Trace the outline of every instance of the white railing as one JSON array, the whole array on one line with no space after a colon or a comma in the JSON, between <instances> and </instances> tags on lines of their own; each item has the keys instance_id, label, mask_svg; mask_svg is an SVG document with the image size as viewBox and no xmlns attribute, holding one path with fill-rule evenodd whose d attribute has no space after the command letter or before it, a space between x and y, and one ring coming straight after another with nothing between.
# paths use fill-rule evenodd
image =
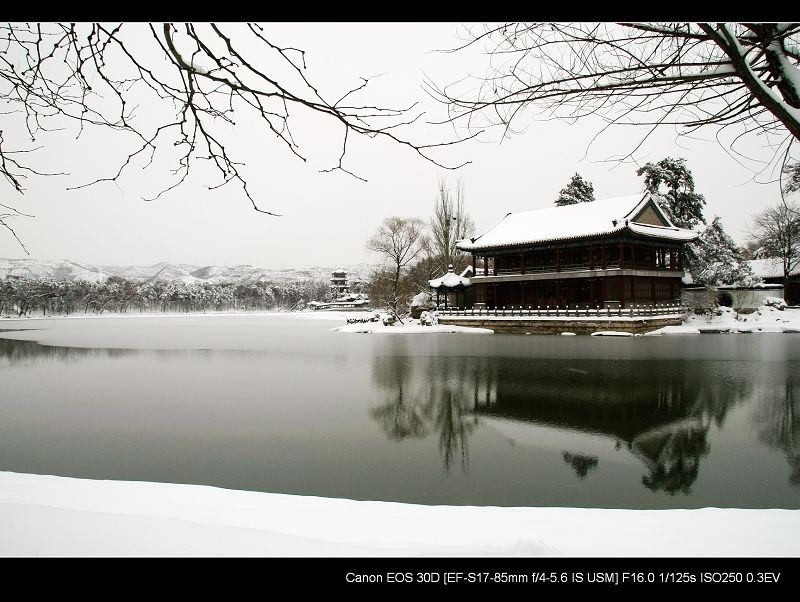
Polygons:
<instances>
[{"instance_id":1,"label":"white railing","mask_svg":"<svg viewBox=\"0 0 800 602\"><path fill-rule=\"evenodd\" d=\"M600 319L610 317L642 317L672 315L687 315L689 310L688 306L680 303L655 303L657 304L630 305L624 308L619 307L593 308L588 307L578 308L564 308L545 306L512 306L496 308L486 308L482 307L474 308L451 307L446 309L440 308L438 312L440 316L489 317L535 317L539 318L558 317L593 318Z\"/></svg>"}]
</instances>

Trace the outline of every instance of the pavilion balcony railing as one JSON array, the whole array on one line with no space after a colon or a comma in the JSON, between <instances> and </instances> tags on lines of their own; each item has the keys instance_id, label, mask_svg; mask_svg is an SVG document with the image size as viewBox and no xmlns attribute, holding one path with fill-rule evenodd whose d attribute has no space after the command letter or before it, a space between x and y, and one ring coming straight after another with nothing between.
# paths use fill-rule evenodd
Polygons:
<instances>
[{"instance_id":1,"label":"pavilion balcony railing","mask_svg":"<svg viewBox=\"0 0 800 602\"><path fill-rule=\"evenodd\" d=\"M530 317L542 318L555 317L592 318L600 319L611 317L638 317L687 315L690 307L681 303L664 303L651 304L631 304L627 307L623 308L617 306L599 307L580 307L566 308L554 306L509 306L493 308L487 308L483 307L473 308L458 307L440 308L438 312L440 316L484 317L517 317L521 318Z\"/></svg>"},{"instance_id":2,"label":"pavilion balcony railing","mask_svg":"<svg viewBox=\"0 0 800 602\"><path fill-rule=\"evenodd\" d=\"M619 261L607 261L605 265L595 264L590 268L589 262L562 263L558 268L555 264L545 265L524 266L524 274L540 273L551 273L592 270L620 269L620 265ZM671 267L656 266L649 263L629 261L624 261L624 269L639 269L655 271L680 272L677 266ZM489 269L485 276L523 275L523 270L518 266L505 268L498 268L495 275L493 270ZM480 277L484 276L483 270L479 267L475 276Z\"/></svg>"}]
</instances>

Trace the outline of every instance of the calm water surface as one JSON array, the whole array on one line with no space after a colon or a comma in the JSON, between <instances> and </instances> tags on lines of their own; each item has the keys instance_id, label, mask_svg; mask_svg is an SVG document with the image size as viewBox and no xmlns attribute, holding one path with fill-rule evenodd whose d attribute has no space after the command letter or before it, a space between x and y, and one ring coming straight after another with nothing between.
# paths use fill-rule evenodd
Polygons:
<instances>
[{"instance_id":1,"label":"calm water surface","mask_svg":"<svg viewBox=\"0 0 800 602\"><path fill-rule=\"evenodd\" d=\"M432 504L649 508L736 507L800 508L800 335L782 334L615 338L499 335L355 335L330 332L342 322L286 316L194 316L181 317L0 321L0 403L0 470L88 478L203 484L235 489Z\"/></svg>"}]
</instances>

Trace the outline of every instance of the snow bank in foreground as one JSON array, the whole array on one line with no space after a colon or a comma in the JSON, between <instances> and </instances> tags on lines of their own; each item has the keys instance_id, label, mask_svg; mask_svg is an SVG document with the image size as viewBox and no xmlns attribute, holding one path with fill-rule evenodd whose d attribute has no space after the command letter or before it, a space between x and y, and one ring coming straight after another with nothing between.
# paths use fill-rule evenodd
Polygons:
<instances>
[{"instance_id":1,"label":"snow bank in foreground","mask_svg":"<svg viewBox=\"0 0 800 602\"><path fill-rule=\"evenodd\" d=\"M376 333L399 334L416 334L451 333L492 334L494 331L490 329L473 327L466 327L451 325L442 325L422 326L416 320L411 322L407 321L403 324L397 323L390 326L386 326L379 322L349 324L344 326L332 329L332 331L350 333Z\"/></svg>"},{"instance_id":2,"label":"snow bank in foreground","mask_svg":"<svg viewBox=\"0 0 800 602\"><path fill-rule=\"evenodd\" d=\"M119 556L124 555L387 556L800 556L800 510L761 510L717 509L652 511L560 508L521 508L434 506L358 501L227 490L204 486L112 481L100 481L0 472L0 554L8 556L48 555Z\"/></svg>"}]
</instances>

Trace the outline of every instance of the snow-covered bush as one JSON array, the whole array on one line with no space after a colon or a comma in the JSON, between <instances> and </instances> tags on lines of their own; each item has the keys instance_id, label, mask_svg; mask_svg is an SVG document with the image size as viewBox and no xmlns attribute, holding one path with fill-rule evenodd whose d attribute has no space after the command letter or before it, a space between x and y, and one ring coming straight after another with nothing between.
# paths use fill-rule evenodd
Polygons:
<instances>
[{"instance_id":1,"label":"snow-covered bush","mask_svg":"<svg viewBox=\"0 0 800 602\"><path fill-rule=\"evenodd\" d=\"M717 306L717 299L718 293L715 287L697 287L690 289L685 289L682 293L682 302L692 309L693 313L697 315L704 315L707 311L711 310Z\"/></svg>"},{"instance_id":2,"label":"snow-covered bush","mask_svg":"<svg viewBox=\"0 0 800 602\"><path fill-rule=\"evenodd\" d=\"M420 319L420 325L427 326L432 326L438 324L438 313L434 311L426 311L421 312Z\"/></svg>"},{"instance_id":3,"label":"snow-covered bush","mask_svg":"<svg viewBox=\"0 0 800 602\"><path fill-rule=\"evenodd\" d=\"M762 304L768 307L772 307L782 311L787 307L785 300L779 297L768 297L763 300Z\"/></svg>"},{"instance_id":4,"label":"snow-covered bush","mask_svg":"<svg viewBox=\"0 0 800 602\"><path fill-rule=\"evenodd\" d=\"M409 309L410 314L413 319L420 318L422 313L427 310L435 309L436 305L432 300L430 294L426 292L421 292L414 296L410 304Z\"/></svg>"}]
</instances>

